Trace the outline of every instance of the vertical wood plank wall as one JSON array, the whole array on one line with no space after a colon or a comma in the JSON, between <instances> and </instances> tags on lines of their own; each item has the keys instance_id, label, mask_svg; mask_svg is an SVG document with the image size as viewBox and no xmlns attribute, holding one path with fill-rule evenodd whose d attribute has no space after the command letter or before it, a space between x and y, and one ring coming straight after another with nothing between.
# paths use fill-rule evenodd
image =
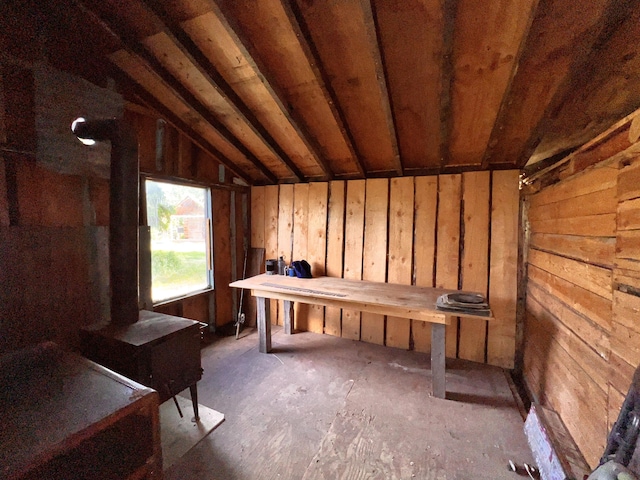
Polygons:
<instances>
[{"instance_id":1,"label":"vertical wood plank wall","mask_svg":"<svg viewBox=\"0 0 640 480\"><path fill-rule=\"evenodd\" d=\"M590 465L595 467L604 450L608 433L616 420L636 367L640 362L640 324L637 319L640 305L640 158L619 162L614 159L601 161L593 167L571 176L526 198L530 235L528 252L524 360L524 378L529 389L537 399L558 412Z\"/></svg>"},{"instance_id":2,"label":"vertical wood plank wall","mask_svg":"<svg viewBox=\"0 0 640 480\"><path fill-rule=\"evenodd\" d=\"M322 182L308 184L251 187L251 247L266 248L266 259L283 255L287 263L304 258L311 262L313 274L399 283L471 289L489 293L498 303L496 327L487 327L487 321L467 321L448 329L447 356L486 362L513 369L516 325L517 245L519 190L517 171L498 171L435 176ZM426 352L430 351L430 325L421 322L333 308L302 307L296 313L296 328L389 346ZM279 312L272 305L272 323L282 323ZM489 255L509 262L495 266Z\"/></svg>"}]
</instances>

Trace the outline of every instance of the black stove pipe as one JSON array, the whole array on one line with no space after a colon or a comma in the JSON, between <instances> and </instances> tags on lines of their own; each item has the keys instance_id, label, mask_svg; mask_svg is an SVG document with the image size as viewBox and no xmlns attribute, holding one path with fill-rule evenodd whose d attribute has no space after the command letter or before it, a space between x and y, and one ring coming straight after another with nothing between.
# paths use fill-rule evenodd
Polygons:
<instances>
[{"instance_id":1,"label":"black stove pipe","mask_svg":"<svg viewBox=\"0 0 640 480\"><path fill-rule=\"evenodd\" d=\"M109 233L109 240L111 303L111 323L117 325L130 325L138 321L139 316L138 299L138 229L139 185L138 150L137 140L132 128L124 122L113 119L87 120L79 119L72 123L72 131L83 142L111 141Z\"/></svg>"}]
</instances>

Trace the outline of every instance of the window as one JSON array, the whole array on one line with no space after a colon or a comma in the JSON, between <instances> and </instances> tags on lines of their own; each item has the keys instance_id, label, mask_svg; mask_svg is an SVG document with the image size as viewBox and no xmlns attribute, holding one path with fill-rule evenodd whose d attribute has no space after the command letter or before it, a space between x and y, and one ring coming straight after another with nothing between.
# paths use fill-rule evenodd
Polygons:
<instances>
[{"instance_id":1,"label":"window","mask_svg":"<svg viewBox=\"0 0 640 480\"><path fill-rule=\"evenodd\" d=\"M211 196L208 188L146 179L145 184L147 223L151 233L151 281L152 299L154 303L213 288L211 241Z\"/></svg>"}]
</instances>

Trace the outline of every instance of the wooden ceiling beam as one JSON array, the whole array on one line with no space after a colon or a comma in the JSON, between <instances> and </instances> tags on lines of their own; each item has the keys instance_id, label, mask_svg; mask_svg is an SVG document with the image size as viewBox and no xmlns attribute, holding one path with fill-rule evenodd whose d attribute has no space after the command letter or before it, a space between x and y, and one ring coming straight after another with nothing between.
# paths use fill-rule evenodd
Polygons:
<instances>
[{"instance_id":1,"label":"wooden ceiling beam","mask_svg":"<svg viewBox=\"0 0 640 480\"><path fill-rule=\"evenodd\" d=\"M439 113L440 123L440 135L441 139L440 148L440 167L445 168L450 162L450 153L449 148L453 126L452 103L453 73L454 69L453 54L456 10L457 4L457 0L443 0L443 53L441 61L441 78L440 107Z\"/></svg>"},{"instance_id":2,"label":"wooden ceiling beam","mask_svg":"<svg viewBox=\"0 0 640 480\"><path fill-rule=\"evenodd\" d=\"M76 0L77 5L87 15L92 16L107 34L117 40L125 49L138 58L160 77L165 84L191 109L197 112L210 126L218 131L220 135L240 152L268 179L273 183L277 183L278 179L252 152L229 131L227 127L223 124L177 79L145 48L132 36L118 27L118 22L113 18L107 18L104 14L100 17L80 0ZM220 154L229 164L233 163Z\"/></svg>"},{"instance_id":3,"label":"wooden ceiling beam","mask_svg":"<svg viewBox=\"0 0 640 480\"><path fill-rule=\"evenodd\" d=\"M299 40L300 45L314 74L320 86L325 99L330 108L348 147L359 174L363 179L366 175L360 152L357 149L353 135L350 129L343 110L338 100L329 78L325 70L322 65L319 54L312 40L310 33L303 16L297 6L296 2L281 1L282 6L288 17L289 21Z\"/></svg>"},{"instance_id":4,"label":"wooden ceiling beam","mask_svg":"<svg viewBox=\"0 0 640 480\"><path fill-rule=\"evenodd\" d=\"M369 41L370 50L375 63L376 76L381 93L383 110L392 145L393 159L394 167L397 175L403 176L403 167L400 154L397 132L393 115L392 98L389 92L386 67L384 60L381 54L381 42L379 36L379 29L377 24L377 20L371 0L361 0L364 19Z\"/></svg>"},{"instance_id":5,"label":"wooden ceiling beam","mask_svg":"<svg viewBox=\"0 0 640 480\"><path fill-rule=\"evenodd\" d=\"M235 164L230 161L218 150L207 141L189 125L172 112L158 100L117 67L113 65L112 70L112 74L116 81L129 91L136 96L149 108L155 111L169 123L184 134L200 148L211 156L239 177L250 184L255 184L257 180L248 176L246 172L242 172Z\"/></svg>"},{"instance_id":6,"label":"wooden ceiling beam","mask_svg":"<svg viewBox=\"0 0 640 480\"><path fill-rule=\"evenodd\" d=\"M305 176L302 172L253 114L219 73L216 68L181 27L178 22L173 20L166 10L162 0L140 0L141 4L147 7L153 15L157 17L163 28L164 33L169 36L176 46L214 87L236 111L237 115L244 119L254 132L287 168L298 181L303 181Z\"/></svg>"},{"instance_id":7,"label":"wooden ceiling beam","mask_svg":"<svg viewBox=\"0 0 640 480\"><path fill-rule=\"evenodd\" d=\"M218 18L237 47L269 93L284 116L294 129L311 154L313 158L324 174L326 180L332 180L334 175L327 161L321 153L322 149L318 143L303 126L303 123L297 114L286 107L285 95L278 86L276 82L272 81L267 68L259 61L258 56L253 54L250 46L250 42L243 38L241 29L236 26L230 18L224 14L217 3L212 0L207 2L213 12Z\"/></svg>"}]
</instances>

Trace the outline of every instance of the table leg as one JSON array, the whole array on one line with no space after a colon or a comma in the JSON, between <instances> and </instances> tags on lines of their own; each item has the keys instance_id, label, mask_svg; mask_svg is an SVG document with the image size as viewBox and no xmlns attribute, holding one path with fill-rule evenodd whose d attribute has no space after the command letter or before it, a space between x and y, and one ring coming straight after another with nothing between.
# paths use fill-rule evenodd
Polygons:
<instances>
[{"instance_id":1,"label":"table leg","mask_svg":"<svg viewBox=\"0 0 640 480\"><path fill-rule=\"evenodd\" d=\"M446 393L445 366L445 343L446 339L445 330L445 324L432 323L431 328L431 333L432 337L431 344L431 358L432 380L432 396L445 399Z\"/></svg>"},{"instance_id":2,"label":"table leg","mask_svg":"<svg viewBox=\"0 0 640 480\"><path fill-rule=\"evenodd\" d=\"M284 333L290 336L293 332L293 301L284 300Z\"/></svg>"},{"instance_id":3,"label":"table leg","mask_svg":"<svg viewBox=\"0 0 640 480\"><path fill-rule=\"evenodd\" d=\"M270 307L270 301L268 298L260 297L256 297L257 303L257 322L259 338L259 352L264 353L269 353L271 350L271 330Z\"/></svg>"},{"instance_id":4,"label":"table leg","mask_svg":"<svg viewBox=\"0 0 640 480\"><path fill-rule=\"evenodd\" d=\"M195 383L189 387L190 389L191 398L193 407L194 414L194 418L192 420L193 422L197 422L200 420L198 406L197 382Z\"/></svg>"}]
</instances>

